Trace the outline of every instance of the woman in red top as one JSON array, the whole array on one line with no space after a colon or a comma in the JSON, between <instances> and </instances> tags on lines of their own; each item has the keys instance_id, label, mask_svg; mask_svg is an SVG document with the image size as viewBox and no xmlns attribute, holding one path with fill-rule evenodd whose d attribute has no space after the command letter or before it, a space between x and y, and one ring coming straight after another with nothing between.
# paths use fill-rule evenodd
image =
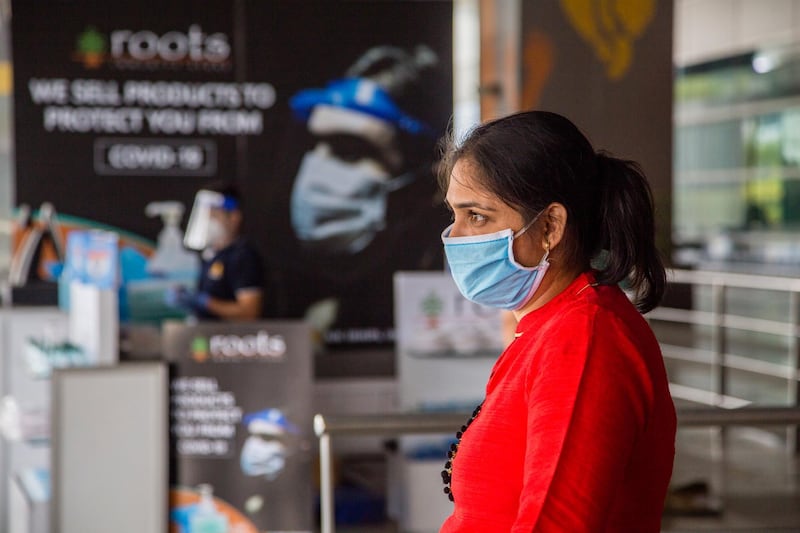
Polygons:
<instances>
[{"instance_id":1,"label":"woman in red top","mask_svg":"<svg viewBox=\"0 0 800 533\"><path fill-rule=\"evenodd\" d=\"M639 165L596 151L570 120L551 112L521 112L477 127L460 145L449 147L443 162L442 183L454 222L442 234L450 270L462 294L477 303L512 310L518 321L515 339L497 361L487 384L485 399L462 430L443 473L446 491L456 506L440 532L568 532L657 532L674 459L675 412L658 343L641 314L658 305L666 283L665 271L654 242L654 220L652 194ZM627 282L635 305L617 285Z\"/></svg>"}]
</instances>

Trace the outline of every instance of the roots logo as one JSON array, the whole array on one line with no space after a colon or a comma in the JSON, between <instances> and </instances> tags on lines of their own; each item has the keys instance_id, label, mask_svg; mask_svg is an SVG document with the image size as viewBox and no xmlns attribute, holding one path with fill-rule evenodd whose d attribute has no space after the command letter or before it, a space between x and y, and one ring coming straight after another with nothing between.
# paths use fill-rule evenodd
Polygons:
<instances>
[{"instance_id":1,"label":"roots logo","mask_svg":"<svg viewBox=\"0 0 800 533\"><path fill-rule=\"evenodd\" d=\"M260 331L251 335L239 335L227 334L214 335L209 338L197 337L192 340L191 347L191 356L194 361L201 363L211 360L215 362L256 361L282 361L287 351L286 341L282 335L270 334L265 331Z\"/></svg>"},{"instance_id":2,"label":"roots logo","mask_svg":"<svg viewBox=\"0 0 800 533\"><path fill-rule=\"evenodd\" d=\"M120 69L133 70L181 69L208 70L227 70L231 68L231 46L227 34L218 33L205 34L200 25L192 24L187 31L168 31L160 35L150 30L135 31L126 29L114 30L107 36L91 25L77 37L74 59L82 63L87 69L97 69L105 63Z\"/></svg>"}]
</instances>

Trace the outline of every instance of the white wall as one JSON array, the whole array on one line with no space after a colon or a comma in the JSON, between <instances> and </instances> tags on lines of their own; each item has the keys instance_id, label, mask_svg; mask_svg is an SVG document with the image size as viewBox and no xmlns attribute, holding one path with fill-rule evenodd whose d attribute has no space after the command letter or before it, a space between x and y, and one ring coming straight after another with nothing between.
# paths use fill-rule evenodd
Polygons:
<instances>
[{"instance_id":1,"label":"white wall","mask_svg":"<svg viewBox=\"0 0 800 533\"><path fill-rule=\"evenodd\" d=\"M764 45L781 44L800 41L800 0L675 0L674 56L676 65L683 66L747 52Z\"/></svg>"}]
</instances>

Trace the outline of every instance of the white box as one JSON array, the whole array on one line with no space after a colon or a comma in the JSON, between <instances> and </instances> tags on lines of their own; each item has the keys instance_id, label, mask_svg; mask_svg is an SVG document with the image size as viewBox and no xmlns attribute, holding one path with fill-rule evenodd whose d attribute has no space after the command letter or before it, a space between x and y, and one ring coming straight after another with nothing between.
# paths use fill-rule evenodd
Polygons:
<instances>
[{"instance_id":1,"label":"white box","mask_svg":"<svg viewBox=\"0 0 800 533\"><path fill-rule=\"evenodd\" d=\"M453 512L453 504L443 492L444 486L441 479L441 472L444 466L444 460L425 460L402 458L399 461L402 492L402 501L399 519L400 530L405 533L434 533L438 532L443 522Z\"/></svg>"}]
</instances>

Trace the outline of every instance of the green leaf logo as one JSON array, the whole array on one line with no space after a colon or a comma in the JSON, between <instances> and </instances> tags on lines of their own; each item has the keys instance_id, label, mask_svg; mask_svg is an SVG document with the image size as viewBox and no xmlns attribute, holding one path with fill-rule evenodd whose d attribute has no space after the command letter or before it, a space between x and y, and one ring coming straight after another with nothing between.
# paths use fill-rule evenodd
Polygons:
<instances>
[{"instance_id":1,"label":"green leaf logo","mask_svg":"<svg viewBox=\"0 0 800 533\"><path fill-rule=\"evenodd\" d=\"M197 337L192 340L191 349L191 356L196 362L201 363L207 360L209 355L209 351L208 340L204 337Z\"/></svg>"},{"instance_id":2,"label":"green leaf logo","mask_svg":"<svg viewBox=\"0 0 800 533\"><path fill-rule=\"evenodd\" d=\"M421 301L421 308L428 321L428 327L435 328L438 326L438 318L443 309L443 303L441 298L433 290Z\"/></svg>"},{"instance_id":3,"label":"green leaf logo","mask_svg":"<svg viewBox=\"0 0 800 533\"><path fill-rule=\"evenodd\" d=\"M102 63L107 51L107 38L93 26L90 26L78 36L76 44L76 55L84 64L87 68L98 68Z\"/></svg>"}]
</instances>

